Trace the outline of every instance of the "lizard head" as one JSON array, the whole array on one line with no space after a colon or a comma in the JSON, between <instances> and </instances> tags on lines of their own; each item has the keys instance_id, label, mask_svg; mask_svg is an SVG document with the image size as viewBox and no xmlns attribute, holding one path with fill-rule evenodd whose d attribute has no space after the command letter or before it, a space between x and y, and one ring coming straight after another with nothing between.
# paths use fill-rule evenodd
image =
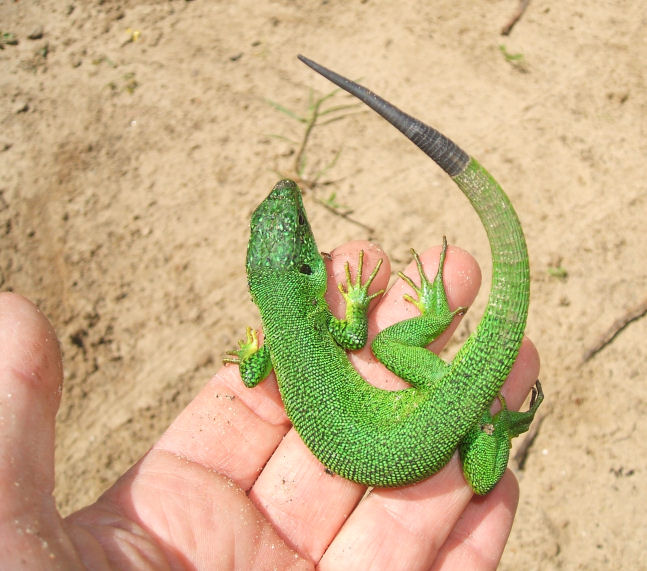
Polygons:
<instances>
[{"instance_id":1,"label":"lizard head","mask_svg":"<svg viewBox=\"0 0 647 571\"><path fill-rule=\"evenodd\" d=\"M246 267L249 285L253 298L262 289L269 287L265 279L269 276L280 276L287 277L292 285L303 284L312 293L317 294L325 292L326 282L326 272L324 262L317 248L304 208L300 191L296 183L290 180L281 180L274 187L267 197L256 209L251 218L251 233L248 246ZM274 282L280 288L280 282Z\"/></svg>"}]
</instances>

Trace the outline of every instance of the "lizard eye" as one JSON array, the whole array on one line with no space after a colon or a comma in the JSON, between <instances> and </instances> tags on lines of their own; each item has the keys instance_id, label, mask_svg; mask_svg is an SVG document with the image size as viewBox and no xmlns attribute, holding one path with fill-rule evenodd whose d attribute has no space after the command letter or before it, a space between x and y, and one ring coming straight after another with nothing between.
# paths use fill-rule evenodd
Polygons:
<instances>
[{"instance_id":1,"label":"lizard eye","mask_svg":"<svg viewBox=\"0 0 647 571\"><path fill-rule=\"evenodd\" d=\"M306 275L310 275L312 274L312 270L310 266L309 265L304 263L304 264L301 265L299 269L299 272Z\"/></svg>"},{"instance_id":2,"label":"lizard eye","mask_svg":"<svg viewBox=\"0 0 647 571\"><path fill-rule=\"evenodd\" d=\"M303 213L299 212L298 217L298 223L301 227L302 226L305 224L305 219Z\"/></svg>"}]
</instances>

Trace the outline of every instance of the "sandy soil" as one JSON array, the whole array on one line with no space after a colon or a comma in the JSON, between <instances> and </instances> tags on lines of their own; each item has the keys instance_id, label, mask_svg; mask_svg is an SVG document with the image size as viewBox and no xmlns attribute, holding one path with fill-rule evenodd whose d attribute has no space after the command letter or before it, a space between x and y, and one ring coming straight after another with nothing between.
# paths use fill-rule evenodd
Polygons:
<instances>
[{"instance_id":1,"label":"sandy soil","mask_svg":"<svg viewBox=\"0 0 647 571\"><path fill-rule=\"evenodd\" d=\"M63 343L66 379L57 435L57 500L65 514L91 501L149 447L217 368L222 355L258 317L246 294L243 264L249 214L281 174L293 174L294 157L304 126L267 103L270 99L300 114L306 111L310 92L319 97L332 89L294 58L301 52L367 84L405 109L440 128L485 164L508 191L526 230L532 262L532 301L528 333L541 350L546 397L540 430L521 472L521 506L501 568L637 569L645 565L647 440L646 319L633 321L587 363L582 357L616 321L646 300L647 280L645 221L647 190L644 173L647 150L647 8L642 2L534 1L508 38L499 33L518 5L516 0L371 2L297 1L172 2L43 0L0 3L0 31L14 34L19 43L0 50L0 288L21 292L36 301L53 322ZM372 237L403 265L410 247L425 248L446 232L450 241L472 251L488 272L489 256L483 230L468 205L442 173L377 118L363 111L316 129L306 150L308 178L342 152L323 178L337 182L308 192L306 199L321 249L328 250L346 239ZM372 231L331 213L318 203L332 194ZM485 298L485 290L461 330L461 338L475 325ZM351 102L339 93L329 104Z\"/></svg>"}]
</instances>

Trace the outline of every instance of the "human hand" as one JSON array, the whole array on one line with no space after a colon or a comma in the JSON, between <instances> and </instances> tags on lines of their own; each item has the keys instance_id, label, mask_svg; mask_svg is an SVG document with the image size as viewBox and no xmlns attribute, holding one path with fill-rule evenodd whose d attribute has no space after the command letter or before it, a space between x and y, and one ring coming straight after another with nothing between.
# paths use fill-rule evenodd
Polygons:
<instances>
[{"instance_id":1,"label":"human hand","mask_svg":"<svg viewBox=\"0 0 647 571\"><path fill-rule=\"evenodd\" d=\"M51 568L246 568L333 568L410 569L495 568L509 534L518 500L517 481L509 471L489 495L476 498L465 483L456 454L438 474L416 485L395 489L375 489L365 497L365 487L327 473L289 426L273 376L251 390L243 386L235 366L222 367L146 455L93 504L64 519L57 512L54 500L54 421L60 398L62 370L58 345L51 325L30 302L14 294L0 294L0 546L0 567ZM481 276L475 261L461 249L449 248L445 268L445 282L450 306L469 305L477 293ZM365 249L365 268L371 268L383 253L371 245L356 242L337 249L329 266L328 300L334 313L344 313L336 283L343 279L346 259L354 271L359 247ZM517 409L538 375L539 361L535 347L526 340L503 391L509 407ZM407 287L400 281L372 308L370 334L411 315L412 308L401 299ZM350 357L359 371L377 385L394 389L402 383L372 359L368 347ZM428 275L435 275L439 248L433 248L421 256ZM371 289L385 288L391 270L386 259ZM456 327L457 319L431 348L440 350Z\"/></svg>"}]
</instances>

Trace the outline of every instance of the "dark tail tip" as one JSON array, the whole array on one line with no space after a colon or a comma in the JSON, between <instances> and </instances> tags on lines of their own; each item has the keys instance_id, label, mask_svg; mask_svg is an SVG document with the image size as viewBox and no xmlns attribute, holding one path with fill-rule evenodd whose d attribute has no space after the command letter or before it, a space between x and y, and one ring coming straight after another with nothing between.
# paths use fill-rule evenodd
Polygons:
<instances>
[{"instance_id":1,"label":"dark tail tip","mask_svg":"<svg viewBox=\"0 0 647 571\"><path fill-rule=\"evenodd\" d=\"M461 173L466 167L470 159L469 155L449 139L433 128L410 116L366 88L330 70L299 54L298 58L304 63L341 88L345 90L359 99L379 114L391 124L398 129L432 159L452 177Z\"/></svg>"}]
</instances>

